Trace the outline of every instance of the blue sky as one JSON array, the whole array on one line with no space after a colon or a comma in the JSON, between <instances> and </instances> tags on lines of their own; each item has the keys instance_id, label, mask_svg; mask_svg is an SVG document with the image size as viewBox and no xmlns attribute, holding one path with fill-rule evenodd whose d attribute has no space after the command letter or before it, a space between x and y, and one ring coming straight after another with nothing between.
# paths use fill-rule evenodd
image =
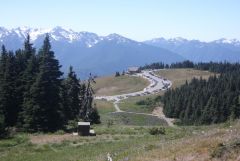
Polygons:
<instances>
[{"instance_id":1,"label":"blue sky","mask_svg":"<svg viewBox=\"0 0 240 161\"><path fill-rule=\"evenodd\" d=\"M0 18L0 25L8 28L12 28L20 26L41 27L46 28L57 26L61 26L72 29L76 31L87 31L96 33L100 35L106 35L112 33L117 33L130 38L141 41L157 37L163 37L167 38L178 37L182 37L190 39L198 39L208 41L224 37L227 38L235 38L240 39L240 0L6 0L1 1Z\"/></svg>"}]
</instances>

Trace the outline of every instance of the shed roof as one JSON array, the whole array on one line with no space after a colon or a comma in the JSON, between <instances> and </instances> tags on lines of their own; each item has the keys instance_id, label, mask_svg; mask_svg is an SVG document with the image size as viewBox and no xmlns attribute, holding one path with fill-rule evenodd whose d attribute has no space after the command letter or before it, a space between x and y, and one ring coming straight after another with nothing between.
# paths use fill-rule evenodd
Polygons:
<instances>
[{"instance_id":1,"label":"shed roof","mask_svg":"<svg viewBox=\"0 0 240 161\"><path fill-rule=\"evenodd\" d=\"M89 125L90 127L90 122L78 122L78 125L85 125L85 126Z\"/></svg>"}]
</instances>

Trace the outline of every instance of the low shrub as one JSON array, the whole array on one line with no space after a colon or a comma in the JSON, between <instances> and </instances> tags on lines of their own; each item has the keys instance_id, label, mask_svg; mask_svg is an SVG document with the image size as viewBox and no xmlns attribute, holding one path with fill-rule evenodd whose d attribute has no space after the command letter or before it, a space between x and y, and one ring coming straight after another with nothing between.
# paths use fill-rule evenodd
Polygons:
<instances>
[{"instance_id":1,"label":"low shrub","mask_svg":"<svg viewBox=\"0 0 240 161\"><path fill-rule=\"evenodd\" d=\"M161 135L159 134L164 135L165 135L166 132L164 127L158 127L160 128L154 127L149 129L149 133L152 135Z\"/></svg>"},{"instance_id":2,"label":"low shrub","mask_svg":"<svg viewBox=\"0 0 240 161\"><path fill-rule=\"evenodd\" d=\"M225 150L226 152L226 145L222 144L224 143L219 143L212 153L211 152L211 157L214 158L220 158L223 154Z\"/></svg>"},{"instance_id":3,"label":"low shrub","mask_svg":"<svg viewBox=\"0 0 240 161\"><path fill-rule=\"evenodd\" d=\"M65 131L63 130L59 130L54 133L60 135L66 134L65 133Z\"/></svg>"},{"instance_id":4,"label":"low shrub","mask_svg":"<svg viewBox=\"0 0 240 161\"><path fill-rule=\"evenodd\" d=\"M150 106L155 104L157 102L154 102L154 100L150 98L145 98L147 99L137 101L136 104L139 105L145 105Z\"/></svg>"},{"instance_id":5,"label":"low shrub","mask_svg":"<svg viewBox=\"0 0 240 161\"><path fill-rule=\"evenodd\" d=\"M77 126L78 121L76 120L72 120L68 121L68 123L65 127L65 128L67 132L71 132L76 131L78 124Z\"/></svg>"},{"instance_id":6,"label":"low shrub","mask_svg":"<svg viewBox=\"0 0 240 161\"><path fill-rule=\"evenodd\" d=\"M108 120L107 122L107 126L108 128L113 125L113 120Z\"/></svg>"},{"instance_id":7,"label":"low shrub","mask_svg":"<svg viewBox=\"0 0 240 161\"><path fill-rule=\"evenodd\" d=\"M227 144L221 143L218 144L216 148L215 148L211 154L211 157L214 158L222 158L224 156L227 158L232 157L230 156L234 153L239 154L240 152L240 140L236 140L232 142Z\"/></svg>"}]
</instances>

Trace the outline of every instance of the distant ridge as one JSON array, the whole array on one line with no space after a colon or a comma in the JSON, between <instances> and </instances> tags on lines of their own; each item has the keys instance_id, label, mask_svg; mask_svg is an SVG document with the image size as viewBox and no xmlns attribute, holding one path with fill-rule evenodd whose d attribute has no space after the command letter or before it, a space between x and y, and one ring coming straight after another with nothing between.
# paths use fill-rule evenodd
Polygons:
<instances>
[{"instance_id":1,"label":"distant ridge","mask_svg":"<svg viewBox=\"0 0 240 161\"><path fill-rule=\"evenodd\" d=\"M85 78L90 72L97 75L108 75L113 73L117 71L121 71L126 69L130 66L138 66L153 62L160 61L167 63L170 63L185 60L182 56L168 50L157 47L140 42L135 41L117 34L110 34L107 36L98 36L97 34L88 32L76 32L70 29L65 29L59 26L51 29L38 29L26 27L20 27L12 29L7 29L3 27L0 28L0 44L4 44L8 50L15 50L22 47L24 40L29 33L32 41L36 48L39 48L41 45L46 33L48 33L51 39L52 47L55 52L57 57L60 61L63 66L62 70L66 71L70 65L74 66L75 70L80 74L82 78Z\"/></svg>"},{"instance_id":2,"label":"distant ridge","mask_svg":"<svg viewBox=\"0 0 240 161\"><path fill-rule=\"evenodd\" d=\"M202 42L198 40L189 40L182 38L179 37L177 38L170 39L158 38L146 41L144 43L154 46L166 49L171 51L177 53L187 59L195 62L199 62L220 61L239 62L240 60L240 41L236 39L230 39L222 38L214 41L208 42Z\"/></svg>"},{"instance_id":3,"label":"distant ridge","mask_svg":"<svg viewBox=\"0 0 240 161\"><path fill-rule=\"evenodd\" d=\"M86 77L90 72L97 75L107 75L115 72L124 70L129 66L137 66L155 62L162 62L169 63L186 60L187 59L195 62L222 61L236 62L240 61L240 41L236 39L227 39L223 38L209 42L202 42L198 40L189 40L179 37L170 39L158 38L142 42L135 41L117 34L115 33L104 36L100 36L94 33L88 32L78 32L58 26L57 27L45 29L41 28L19 27L11 29L7 29L3 27L0 27L0 45L4 44L8 50L15 50L21 48L26 37L29 33L34 46L39 48L47 32L50 36L53 50L55 51L58 58L63 66L62 70L66 71L70 65L73 65L81 77Z\"/></svg>"}]
</instances>

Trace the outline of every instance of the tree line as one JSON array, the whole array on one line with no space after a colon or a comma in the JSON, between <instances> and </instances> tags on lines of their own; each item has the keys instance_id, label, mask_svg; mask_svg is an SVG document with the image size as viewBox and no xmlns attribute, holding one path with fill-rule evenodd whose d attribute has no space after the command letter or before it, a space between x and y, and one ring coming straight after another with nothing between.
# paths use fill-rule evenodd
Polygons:
<instances>
[{"instance_id":1,"label":"tree line","mask_svg":"<svg viewBox=\"0 0 240 161\"><path fill-rule=\"evenodd\" d=\"M199 70L206 70L212 72L219 73L223 73L228 72L235 71L240 68L240 64L238 63L220 62L204 62L194 63L188 60L185 60L187 61L173 63L171 64L164 64L163 62L159 62L150 64L146 64L146 65L140 67L141 70L150 69L166 69L183 68L191 68Z\"/></svg>"},{"instance_id":2,"label":"tree line","mask_svg":"<svg viewBox=\"0 0 240 161\"><path fill-rule=\"evenodd\" d=\"M186 82L185 84L180 87L175 89L171 89L166 92L162 98L164 105L163 111L167 117L178 118L182 123L187 124L208 124L224 122L224 121L236 119L240 117L240 67L239 63L232 64L227 62L219 63L215 63L212 62L208 63L202 63L194 64L194 69L207 70L214 72L221 73L218 75L212 76L207 80L194 78L190 83Z\"/></svg>"},{"instance_id":3,"label":"tree line","mask_svg":"<svg viewBox=\"0 0 240 161\"><path fill-rule=\"evenodd\" d=\"M192 62L188 60L186 60L186 61L169 64L166 64L162 62L157 62L149 64L147 64L143 66L142 66L138 69L142 70L151 69L151 70L156 69L162 69L177 68L194 68L195 64Z\"/></svg>"},{"instance_id":4,"label":"tree line","mask_svg":"<svg viewBox=\"0 0 240 161\"><path fill-rule=\"evenodd\" d=\"M16 127L25 131L35 132L38 131L55 131L59 129L64 129L70 120L80 120L89 121L93 123L100 123L100 118L96 108L93 104L93 96L92 83L95 81L90 77L87 82L80 82L72 67L69 68L69 72L66 78L63 77L63 74L60 70L60 66L59 61L55 58L55 54L51 49L50 39L47 34L45 38L42 46L37 52L30 40L30 36L28 35L24 43L23 49L20 49L14 52L6 50L5 46L2 45L0 59L0 133L2 134L5 129L9 127Z\"/></svg>"}]
</instances>

